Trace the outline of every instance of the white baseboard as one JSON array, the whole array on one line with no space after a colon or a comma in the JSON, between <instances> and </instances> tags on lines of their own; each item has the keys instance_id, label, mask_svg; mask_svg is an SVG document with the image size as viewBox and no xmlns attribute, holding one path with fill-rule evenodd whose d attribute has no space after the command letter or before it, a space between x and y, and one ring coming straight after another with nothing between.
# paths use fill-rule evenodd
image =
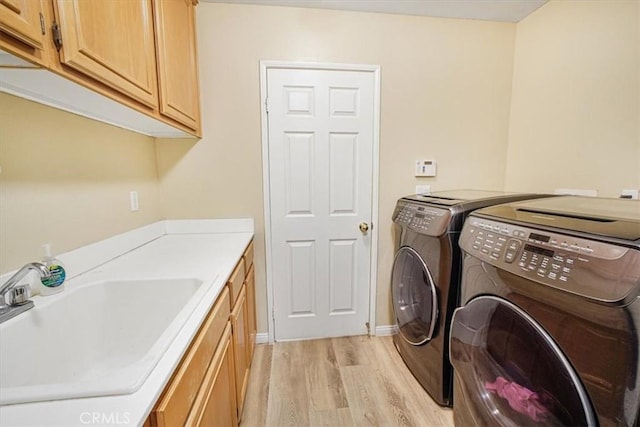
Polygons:
<instances>
[{"instance_id":1,"label":"white baseboard","mask_svg":"<svg viewBox=\"0 0 640 427\"><path fill-rule=\"evenodd\" d=\"M256 344L264 344L268 343L268 333L257 333L256 336Z\"/></svg>"},{"instance_id":2,"label":"white baseboard","mask_svg":"<svg viewBox=\"0 0 640 427\"><path fill-rule=\"evenodd\" d=\"M387 325L383 326L377 326L375 329L375 336L390 336L396 334L398 329L396 325ZM256 344L265 344L269 343L268 338L268 333L256 333Z\"/></svg>"},{"instance_id":3,"label":"white baseboard","mask_svg":"<svg viewBox=\"0 0 640 427\"><path fill-rule=\"evenodd\" d=\"M387 336L394 335L398 330L397 325L385 325L383 326L377 326L375 329L375 335L378 336Z\"/></svg>"}]
</instances>

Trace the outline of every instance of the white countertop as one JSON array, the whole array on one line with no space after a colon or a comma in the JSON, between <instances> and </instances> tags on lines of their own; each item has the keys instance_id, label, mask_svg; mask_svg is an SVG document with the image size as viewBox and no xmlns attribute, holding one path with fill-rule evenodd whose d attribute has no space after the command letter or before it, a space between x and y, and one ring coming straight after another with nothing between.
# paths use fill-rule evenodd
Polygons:
<instances>
[{"instance_id":1,"label":"white countertop","mask_svg":"<svg viewBox=\"0 0 640 427\"><path fill-rule=\"evenodd\" d=\"M253 236L252 225L249 232L213 232L205 227L206 234L195 234L192 221L189 227L164 227L162 235L142 245L67 281L64 286L71 288L102 280L142 279L188 277L200 279L208 288L204 297L193 311L180 331L140 389L131 394L123 395L9 405L0 407L0 423L1 427L26 426L59 426L63 427L94 425L109 426L142 425L150 412L203 321ZM36 311L39 302L62 296L64 292L53 296L33 298ZM163 234L168 231L186 234Z\"/></svg>"}]
</instances>

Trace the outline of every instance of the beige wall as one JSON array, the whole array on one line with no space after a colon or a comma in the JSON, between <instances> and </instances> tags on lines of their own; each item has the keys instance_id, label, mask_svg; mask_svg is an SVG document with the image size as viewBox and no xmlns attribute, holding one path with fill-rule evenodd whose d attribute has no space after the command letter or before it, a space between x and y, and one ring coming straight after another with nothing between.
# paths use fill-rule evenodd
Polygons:
<instances>
[{"instance_id":1,"label":"beige wall","mask_svg":"<svg viewBox=\"0 0 640 427\"><path fill-rule=\"evenodd\" d=\"M253 216L256 221L256 253L259 318L259 331L266 331L266 287L265 282L259 70L259 60L278 60L376 64L381 66L380 225L377 319L379 325L392 324L389 297L389 279L393 253L390 218L397 197L413 192L416 183L431 183L432 190L467 187L494 189L503 189L515 28L512 24L289 8L201 3L197 10L204 138L199 141L160 141L157 150L164 214L169 218L188 218ZM413 176L413 160L426 157L438 160L438 177L418 181Z\"/></svg>"},{"instance_id":2,"label":"beige wall","mask_svg":"<svg viewBox=\"0 0 640 427\"><path fill-rule=\"evenodd\" d=\"M506 180L506 188L511 190L552 191L555 187L598 189L601 196L618 196L621 189L639 189L640 183L640 4L637 0L625 1L563 1L550 2L519 23L517 29Z\"/></svg>"},{"instance_id":3,"label":"beige wall","mask_svg":"<svg viewBox=\"0 0 640 427\"><path fill-rule=\"evenodd\" d=\"M260 332L266 331L266 300L259 90L259 59L376 64L382 69L380 197L380 246L378 256L378 325L392 324L389 297L389 277L393 254L390 216L397 197L413 192L415 183L431 184L433 190L464 187L540 191L561 187L598 188L602 195L616 195L621 188L640 188L640 2L552 1L517 25L431 18L287 8L199 3L198 16L204 138L200 140L155 140L0 93L0 274L40 256L40 245L49 241L59 253L165 218L199 218L254 217L256 221L256 254ZM412 162L420 157L438 160L438 177L418 180L412 176ZM128 191L139 191L141 212L128 211Z\"/></svg>"},{"instance_id":4,"label":"beige wall","mask_svg":"<svg viewBox=\"0 0 640 427\"><path fill-rule=\"evenodd\" d=\"M42 255L41 244L51 243L56 253L65 252L160 219L160 203L156 164L154 139L5 94L0 93L0 274L18 268L26 262L40 259ZM140 212L129 212L129 193L132 189L139 192Z\"/></svg>"}]
</instances>

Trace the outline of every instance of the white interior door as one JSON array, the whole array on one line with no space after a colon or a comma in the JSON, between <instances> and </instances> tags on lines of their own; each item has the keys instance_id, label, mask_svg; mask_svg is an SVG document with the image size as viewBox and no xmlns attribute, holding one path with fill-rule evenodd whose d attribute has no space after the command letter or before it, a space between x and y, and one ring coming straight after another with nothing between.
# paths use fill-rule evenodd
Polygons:
<instances>
[{"instance_id":1,"label":"white interior door","mask_svg":"<svg viewBox=\"0 0 640 427\"><path fill-rule=\"evenodd\" d=\"M266 75L268 122L268 155L271 232L271 259L275 340L288 340L366 334L370 311L369 295L370 289L372 197L373 177L375 77L373 72L334 70L269 68ZM361 224L370 228L366 233L360 230Z\"/></svg>"}]
</instances>

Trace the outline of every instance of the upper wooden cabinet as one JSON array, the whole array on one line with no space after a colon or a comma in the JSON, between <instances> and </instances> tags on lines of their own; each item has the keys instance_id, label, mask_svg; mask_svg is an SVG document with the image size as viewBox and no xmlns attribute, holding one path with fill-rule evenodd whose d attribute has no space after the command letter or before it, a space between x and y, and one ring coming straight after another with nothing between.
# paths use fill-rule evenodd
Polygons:
<instances>
[{"instance_id":1,"label":"upper wooden cabinet","mask_svg":"<svg viewBox=\"0 0 640 427\"><path fill-rule=\"evenodd\" d=\"M47 38L49 34L47 27L48 18L46 12L45 4L40 0L0 0L0 48L9 53L39 66L46 65L49 60L47 49ZM21 61L7 60L9 55L5 55L0 61L10 66L28 66L28 62L19 65Z\"/></svg>"},{"instance_id":2,"label":"upper wooden cabinet","mask_svg":"<svg viewBox=\"0 0 640 427\"><path fill-rule=\"evenodd\" d=\"M41 0L0 0L0 30L10 35L21 42L35 49L43 49L45 40L46 32L45 20Z\"/></svg>"},{"instance_id":3,"label":"upper wooden cabinet","mask_svg":"<svg viewBox=\"0 0 640 427\"><path fill-rule=\"evenodd\" d=\"M64 64L123 93L150 108L158 106L158 92L153 22L150 18L152 14L151 0L132 0L122 1L102 0L98 1L74 0L56 0L54 4L62 43L59 47L60 61Z\"/></svg>"},{"instance_id":4,"label":"upper wooden cabinet","mask_svg":"<svg viewBox=\"0 0 640 427\"><path fill-rule=\"evenodd\" d=\"M198 71L195 25L195 2L191 0L0 0L0 89L24 97L101 121L156 137L201 136ZM17 65L3 51L28 62ZM30 62L42 68L27 71Z\"/></svg>"},{"instance_id":5,"label":"upper wooden cabinet","mask_svg":"<svg viewBox=\"0 0 640 427\"><path fill-rule=\"evenodd\" d=\"M160 113L165 115L195 130L199 130L200 118L199 100L198 65L195 32L195 8L191 0L154 0L154 9L156 29L156 45L158 61L158 71L160 94Z\"/></svg>"}]
</instances>

